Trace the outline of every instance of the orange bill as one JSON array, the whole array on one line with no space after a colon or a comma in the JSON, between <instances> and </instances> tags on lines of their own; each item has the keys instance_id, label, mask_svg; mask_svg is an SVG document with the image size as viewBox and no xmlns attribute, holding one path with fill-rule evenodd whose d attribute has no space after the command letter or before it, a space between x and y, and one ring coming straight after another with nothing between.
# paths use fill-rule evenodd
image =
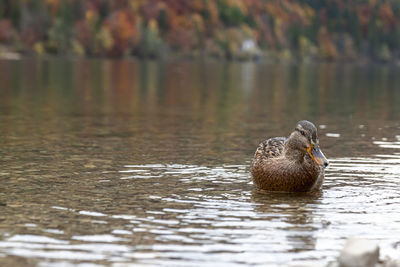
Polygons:
<instances>
[{"instance_id":1,"label":"orange bill","mask_svg":"<svg viewBox=\"0 0 400 267\"><path fill-rule=\"evenodd\" d=\"M307 151L309 155L310 155L312 159L317 165L327 167L329 163L328 161L320 149L318 145L311 145L311 146L307 148Z\"/></svg>"}]
</instances>

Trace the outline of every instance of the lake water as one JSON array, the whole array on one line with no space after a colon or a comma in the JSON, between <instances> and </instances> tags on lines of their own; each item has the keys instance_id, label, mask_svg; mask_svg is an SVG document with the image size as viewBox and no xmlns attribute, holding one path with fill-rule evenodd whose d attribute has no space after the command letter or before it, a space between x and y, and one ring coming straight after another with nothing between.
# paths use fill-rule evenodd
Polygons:
<instances>
[{"instance_id":1,"label":"lake water","mask_svg":"<svg viewBox=\"0 0 400 267\"><path fill-rule=\"evenodd\" d=\"M323 266L335 260L346 239L352 235L376 241L381 248L381 258L398 256L400 250L400 67L386 65L326 64L284 64L172 61L165 62L126 60L25 60L0 62L0 266L121 266L140 265L188 266L308 265ZM258 143L269 137L289 135L298 120L311 120L319 127L320 146L330 162L322 191L317 194L261 194L253 190L249 169L250 162Z\"/></svg>"}]
</instances>

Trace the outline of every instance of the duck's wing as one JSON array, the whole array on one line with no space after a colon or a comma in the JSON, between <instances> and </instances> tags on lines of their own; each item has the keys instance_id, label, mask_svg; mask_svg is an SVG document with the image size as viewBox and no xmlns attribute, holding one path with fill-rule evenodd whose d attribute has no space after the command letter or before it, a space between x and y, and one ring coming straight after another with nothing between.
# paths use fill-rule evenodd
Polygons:
<instances>
[{"instance_id":1,"label":"duck's wing","mask_svg":"<svg viewBox=\"0 0 400 267\"><path fill-rule=\"evenodd\" d=\"M264 141L259 145L255 153L254 158L271 158L280 156L282 153L284 148L284 144L287 139L286 137L274 137L276 138L271 138Z\"/></svg>"}]
</instances>

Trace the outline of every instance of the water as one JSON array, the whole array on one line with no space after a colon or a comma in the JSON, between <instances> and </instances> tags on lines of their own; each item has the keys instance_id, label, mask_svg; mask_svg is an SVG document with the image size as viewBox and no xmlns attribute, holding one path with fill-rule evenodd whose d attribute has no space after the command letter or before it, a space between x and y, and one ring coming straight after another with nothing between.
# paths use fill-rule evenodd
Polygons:
<instances>
[{"instance_id":1,"label":"water","mask_svg":"<svg viewBox=\"0 0 400 267\"><path fill-rule=\"evenodd\" d=\"M0 62L0 265L41 266L111 266L148 265L185 266L311 265L324 266L335 259L348 236L359 236L376 241L381 246L381 258L399 255L400 209L399 181L400 177L400 68L392 66L378 65L369 66L325 64L281 65L268 64L173 61L168 62L93 60L26 60ZM258 143L268 137L288 135L300 119L312 120L319 128L321 148L330 161L323 190L317 194L261 194L253 190L249 172L249 164Z\"/></svg>"}]
</instances>

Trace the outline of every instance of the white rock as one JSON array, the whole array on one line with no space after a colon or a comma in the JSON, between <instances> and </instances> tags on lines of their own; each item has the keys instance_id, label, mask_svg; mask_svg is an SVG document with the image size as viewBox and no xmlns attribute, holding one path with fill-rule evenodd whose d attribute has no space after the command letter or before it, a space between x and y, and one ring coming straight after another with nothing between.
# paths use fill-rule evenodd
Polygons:
<instances>
[{"instance_id":1,"label":"white rock","mask_svg":"<svg viewBox=\"0 0 400 267\"><path fill-rule=\"evenodd\" d=\"M400 257L399 259L393 260L388 260L384 265L384 267L400 267Z\"/></svg>"},{"instance_id":2,"label":"white rock","mask_svg":"<svg viewBox=\"0 0 400 267\"><path fill-rule=\"evenodd\" d=\"M349 238L346 243L340 254L339 259L339 265L342 267L371 267L375 266L379 259L379 248L376 243L370 240L358 238Z\"/></svg>"}]
</instances>

